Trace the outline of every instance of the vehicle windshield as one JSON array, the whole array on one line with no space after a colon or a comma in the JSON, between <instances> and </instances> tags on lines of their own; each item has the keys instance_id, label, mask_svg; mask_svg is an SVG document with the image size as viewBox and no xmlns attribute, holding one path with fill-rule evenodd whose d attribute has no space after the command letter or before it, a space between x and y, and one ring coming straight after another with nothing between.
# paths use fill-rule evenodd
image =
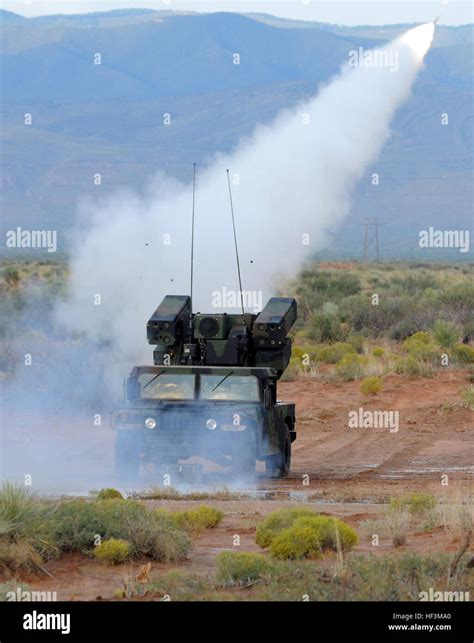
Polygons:
<instances>
[{"instance_id":1,"label":"vehicle windshield","mask_svg":"<svg viewBox=\"0 0 474 643\"><path fill-rule=\"evenodd\" d=\"M260 400L258 380L255 376L241 376L232 374L232 371L227 372L222 375L201 375L200 395L200 399L207 400L235 400L255 402Z\"/></svg>"},{"instance_id":2,"label":"vehicle windshield","mask_svg":"<svg viewBox=\"0 0 474 643\"><path fill-rule=\"evenodd\" d=\"M140 397L146 399L192 400L195 396L195 374L181 374L167 373L162 371L157 373L142 373L137 377L140 390Z\"/></svg>"}]
</instances>

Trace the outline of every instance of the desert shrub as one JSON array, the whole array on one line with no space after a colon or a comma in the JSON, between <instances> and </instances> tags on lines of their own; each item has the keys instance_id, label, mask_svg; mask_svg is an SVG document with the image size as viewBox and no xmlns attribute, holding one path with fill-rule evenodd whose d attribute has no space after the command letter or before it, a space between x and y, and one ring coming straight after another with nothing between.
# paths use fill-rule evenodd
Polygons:
<instances>
[{"instance_id":1,"label":"desert shrub","mask_svg":"<svg viewBox=\"0 0 474 643\"><path fill-rule=\"evenodd\" d=\"M336 365L336 372L338 376L347 381L358 379L363 376L364 370L367 360L360 356L354 353L348 353Z\"/></svg>"},{"instance_id":2,"label":"desert shrub","mask_svg":"<svg viewBox=\"0 0 474 643\"><path fill-rule=\"evenodd\" d=\"M394 340L398 341L402 341L413 335L415 333L420 329L419 323L413 319L403 319L397 323L392 326L389 333L389 337Z\"/></svg>"},{"instance_id":3,"label":"desert shrub","mask_svg":"<svg viewBox=\"0 0 474 643\"><path fill-rule=\"evenodd\" d=\"M4 482L0 490L0 540L12 543L23 543L25 552L30 548L41 557L46 556L52 556L55 552L54 544L49 534L49 524L53 507L52 503L47 503L38 498L28 489Z\"/></svg>"},{"instance_id":4,"label":"desert shrub","mask_svg":"<svg viewBox=\"0 0 474 643\"><path fill-rule=\"evenodd\" d=\"M452 348L459 339L462 331L457 325L440 319L437 319L433 326L432 334L436 343L443 348L447 349Z\"/></svg>"},{"instance_id":5,"label":"desert shrub","mask_svg":"<svg viewBox=\"0 0 474 643\"><path fill-rule=\"evenodd\" d=\"M314 512L309 509L303 508L296 508L294 509L282 509L271 513L257 526L256 535L256 543L263 548L269 546L275 536L284 529L291 526L299 518L307 516L315 516Z\"/></svg>"},{"instance_id":6,"label":"desert shrub","mask_svg":"<svg viewBox=\"0 0 474 643\"><path fill-rule=\"evenodd\" d=\"M338 306L332 302L326 302L319 311L313 314L310 321L309 335L311 339L320 342L335 342L341 339L344 333L341 327L341 319Z\"/></svg>"},{"instance_id":7,"label":"desert shrub","mask_svg":"<svg viewBox=\"0 0 474 643\"><path fill-rule=\"evenodd\" d=\"M223 512L213 507L206 505L202 505L197 508L182 512L173 512L171 515L174 523L179 527L188 531L200 531L217 526L224 516Z\"/></svg>"},{"instance_id":8,"label":"desert shrub","mask_svg":"<svg viewBox=\"0 0 474 643\"><path fill-rule=\"evenodd\" d=\"M359 278L355 275L348 272L334 272L322 271L316 267L307 269L301 272L298 285L296 292L312 309L316 309L322 306L325 302L332 301L337 302L346 297L359 293L361 289L361 284Z\"/></svg>"},{"instance_id":9,"label":"desert shrub","mask_svg":"<svg viewBox=\"0 0 474 643\"><path fill-rule=\"evenodd\" d=\"M470 280L446 288L441 294L439 298L439 303L446 309L456 313L457 318L462 324L472 318L472 311L474 308L474 284Z\"/></svg>"},{"instance_id":10,"label":"desert shrub","mask_svg":"<svg viewBox=\"0 0 474 643\"><path fill-rule=\"evenodd\" d=\"M225 586L240 584L245 584L261 578L269 572L271 565L267 558L261 554L248 552L244 552L222 551L216 558L216 578L218 583Z\"/></svg>"},{"instance_id":11,"label":"desert shrub","mask_svg":"<svg viewBox=\"0 0 474 643\"><path fill-rule=\"evenodd\" d=\"M419 358L414 355L410 355L406 357L397 359L394 364L394 369L396 373L409 375L419 377L431 377L433 374L433 366L429 363L420 358Z\"/></svg>"},{"instance_id":12,"label":"desert shrub","mask_svg":"<svg viewBox=\"0 0 474 643\"><path fill-rule=\"evenodd\" d=\"M379 358L383 356L384 356L385 352L384 348L377 346L372 349L372 355L375 357Z\"/></svg>"},{"instance_id":13,"label":"desert shrub","mask_svg":"<svg viewBox=\"0 0 474 643\"><path fill-rule=\"evenodd\" d=\"M420 555L410 552L398 552L388 555L367 554L349 556L345 562L346 569L343 575L334 576L332 568L323 561L317 565L292 561L274 561L271 574L256 586L258 600L289 601L301 600L302 594L308 594L311 601L420 601L420 591L427 591L431 587L442 591L446 589L464 590L469 587L469 579L472 573L462 562L459 567L459 579L448 588L448 572L451 556L445 553L441 554Z\"/></svg>"},{"instance_id":14,"label":"desert shrub","mask_svg":"<svg viewBox=\"0 0 474 643\"><path fill-rule=\"evenodd\" d=\"M156 596L161 598L166 595L171 596L173 601L195 601L197 596L201 601L212 600L216 600L215 592L213 592L214 584L210 581L208 577L201 574L190 574L178 569L174 569L168 572L152 578L150 582L143 586L135 582L124 583L124 587L115 594L119 597L124 597L143 596L145 592L147 596Z\"/></svg>"},{"instance_id":15,"label":"desert shrub","mask_svg":"<svg viewBox=\"0 0 474 643\"><path fill-rule=\"evenodd\" d=\"M375 395L381 392L382 388L382 382L380 377L374 376L370 376L365 378L361 383L360 388L361 392L366 395Z\"/></svg>"},{"instance_id":16,"label":"desert shrub","mask_svg":"<svg viewBox=\"0 0 474 643\"><path fill-rule=\"evenodd\" d=\"M396 498L391 498L389 506L389 510L407 510L412 514L421 515L433 509L436 505L436 499L431 495L419 492L412 492Z\"/></svg>"},{"instance_id":17,"label":"desert shrub","mask_svg":"<svg viewBox=\"0 0 474 643\"><path fill-rule=\"evenodd\" d=\"M104 488L99 491L96 498L98 500L122 499L123 499L123 497L121 493L117 490L113 488Z\"/></svg>"},{"instance_id":18,"label":"desert shrub","mask_svg":"<svg viewBox=\"0 0 474 643\"><path fill-rule=\"evenodd\" d=\"M54 538L59 547L65 551L89 551L92 547L97 533L105 540L115 538L126 540L130 545L131 557L146 556L165 562L185 559L192 544L185 531L177 527L170 516L161 513L148 510L145 505L133 500L114 500L92 502L77 500L64 502L59 505L52 525Z\"/></svg>"},{"instance_id":19,"label":"desert shrub","mask_svg":"<svg viewBox=\"0 0 474 643\"><path fill-rule=\"evenodd\" d=\"M359 354L363 352L366 339L365 335L359 332L351 332L346 339L346 343L350 344L354 349Z\"/></svg>"},{"instance_id":20,"label":"desert shrub","mask_svg":"<svg viewBox=\"0 0 474 643\"><path fill-rule=\"evenodd\" d=\"M307 558L315 558L321 556L321 538L319 532L310 526L300 525L294 525L278 533L272 540L270 546L270 552L276 558L293 560Z\"/></svg>"},{"instance_id":21,"label":"desert shrub","mask_svg":"<svg viewBox=\"0 0 474 643\"><path fill-rule=\"evenodd\" d=\"M402 345L403 349L409 353L409 355L416 359L424 361L428 363L435 363L439 360L440 354L439 349L433 341L433 339L429 333L423 332L418 332L405 340Z\"/></svg>"},{"instance_id":22,"label":"desert shrub","mask_svg":"<svg viewBox=\"0 0 474 643\"><path fill-rule=\"evenodd\" d=\"M474 364L474 347L466 344L456 344L453 348L453 353L456 359L460 362L464 364Z\"/></svg>"},{"instance_id":23,"label":"desert shrub","mask_svg":"<svg viewBox=\"0 0 474 643\"><path fill-rule=\"evenodd\" d=\"M358 540L357 534L353 528L342 520L329 516L315 515L311 517L303 517L296 520L294 524L295 527L309 527L317 532L320 540L320 545L322 549L330 549L337 551L339 548L343 550L350 550L357 544Z\"/></svg>"},{"instance_id":24,"label":"desert shrub","mask_svg":"<svg viewBox=\"0 0 474 643\"><path fill-rule=\"evenodd\" d=\"M343 357L349 354L356 354L354 347L348 343L339 342L334 344L322 347L317 351L316 356L318 360L327 363L336 363L340 361Z\"/></svg>"},{"instance_id":25,"label":"desert shrub","mask_svg":"<svg viewBox=\"0 0 474 643\"><path fill-rule=\"evenodd\" d=\"M18 269L13 266L6 266L2 271L2 276L6 283L11 286L17 286L20 281L20 275Z\"/></svg>"},{"instance_id":26,"label":"desert shrub","mask_svg":"<svg viewBox=\"0 0 474 643\"><path fill-rule=\"evenodd\" d=\"M467 386L462 388L460 392L460 396L463 402L468 409L474 410L474 386Z\"/></svg>"},{"instance_id":27,"label":"desert shrub","mask_svg":"<svg viewBox=\"0 0 474 643\"><path fill-rule=\"evenodd\" d=\"M0 571L7 569L13 572L22 571L37 571L41 566L43 559L30 543L24 540L18 542L5 540L0 540Z\"/></svg>"},{"instance_id":28,"label":"desert shrub","mask_svg":"<svg viewBox=\"0 0 474 643\"><path fill-rule=\"evenodd\" d=\"M130 556L130 547L127 541L119 539L110 539L102 542L94 548L93 554L97 561L108 564L118 564L123 562Z\"/></svg>"}]
</instances>

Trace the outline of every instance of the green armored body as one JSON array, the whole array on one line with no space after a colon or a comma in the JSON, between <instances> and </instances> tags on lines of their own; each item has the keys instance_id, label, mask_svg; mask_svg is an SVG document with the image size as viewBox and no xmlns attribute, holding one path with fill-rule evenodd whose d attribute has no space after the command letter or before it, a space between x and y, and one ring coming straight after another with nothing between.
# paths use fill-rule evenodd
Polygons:
<instances>
[{"instance_id":1,"label":"green armored body","mask_svg":"<svg viewBox=\"0 0 474 643\"><path fill-rule=\"evenodd\" d=\"M211 314L191 313L191 297L167 295L147 322L147 340L154 345L154 366L135 366L127 380L125 407L114 413L113 424L117 431L115 458L117 476L125 481L137 478L140 462L154 462L157 466L174 464L192 456L200 456L220 464L229 464L229 458L236 478L255 475L256 460L264 461L267 475L272 478L286 476L290 469L292 443L296 438L294 404L277 401L277 382L288 365L291 354L291 341L288 334L297 317L296 301L290 298L271 298L260 314Z\"/></svg>"}]
</instances>

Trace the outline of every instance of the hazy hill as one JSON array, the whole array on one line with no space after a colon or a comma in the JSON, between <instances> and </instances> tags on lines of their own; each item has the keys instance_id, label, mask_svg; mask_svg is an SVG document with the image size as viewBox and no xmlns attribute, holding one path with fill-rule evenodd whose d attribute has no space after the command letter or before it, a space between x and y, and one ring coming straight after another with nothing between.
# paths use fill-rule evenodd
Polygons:
<instances>
[{"instance_id":1,"label":"hazy hill","mask_svg":"<svg viewBox=\"0 0 474 643\"><path fill-rule=\"evenodd\" d=\"M278 110L314 93L319 85L336 73L351 48L380 44L411 26L353 27L289 21L262 15L212 14L178 14L136 9L72 16L51 16L29 19L0 10L2 93L2 191L3 231L13 226L70 227L79 198L94 194L93 173L103 173L102 192L126 185L139 190L157 169L164 169L182 178L189 176L192 161L206 162L218 150L229 150L259 122L270 120ZM472 224L472 25L454 28L441 26L410 99L396 116L392 137L377 165L382 182L375 192L367 179L361 181L349 221L334 239L333 252L356 255L360 252L363 217L376 215L385 220L380 239L385 254L413 255L413 229L424 224L467 228ZM164 127L162 118L166 111L172 115L172 127ZM449 113L450 126L440 127L440 114ZM31 128L23 124L26 111L34 116ZM241 65L231 64L235 51L241 55ZM94 54L101 53L102 65L94 65Z\"/></svg>"}]
</instances>

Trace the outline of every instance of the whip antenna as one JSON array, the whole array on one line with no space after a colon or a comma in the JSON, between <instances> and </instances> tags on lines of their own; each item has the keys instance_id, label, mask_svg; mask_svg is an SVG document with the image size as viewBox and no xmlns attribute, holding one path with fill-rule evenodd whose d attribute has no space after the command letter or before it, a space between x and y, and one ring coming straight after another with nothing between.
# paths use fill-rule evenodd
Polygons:
<instances>
[{"instance_id":1,"label":"whip antenna","mask_svg":"<svg viewBox=\"0 0 474 643\"><path fill-rule=\"evenodd\" d=\"M232 218L233 230L235 247L237 267L238 273L239 283L242 314L244 314L244 308L242 287L240 267L238 249L237 239L236 234L234 213L231 188L229 173L229 169L226 170L227 174L228 188L229 192L230 206Z\"/></svg>"},{"instance_id":2,"label":"whip antenna","mask_svg":"<svg viewBox=\"0 0 474 643\"><path fill-rule=\"evenodd\" d=\"M190 270L190 287L191 309L191 314L192 312L193 285L193 274L194 252L194 231L195 209L195 195L196 173L196 164L194 161L193 168L193 180L192 203L192 208L191 241L191 247Z\"/></svg>"}]
</instances>

